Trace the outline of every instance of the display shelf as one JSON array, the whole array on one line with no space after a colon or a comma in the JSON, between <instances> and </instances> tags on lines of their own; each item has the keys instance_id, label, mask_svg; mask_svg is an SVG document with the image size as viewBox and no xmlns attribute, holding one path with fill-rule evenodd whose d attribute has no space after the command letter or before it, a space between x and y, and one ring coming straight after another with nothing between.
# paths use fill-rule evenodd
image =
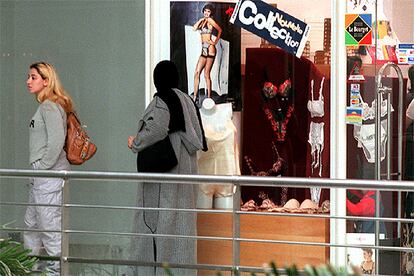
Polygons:
<instances>
[{"instance_id":1,"label":"display shelf","mask_svg":"<svg viewBox=\"0 0 414 276\"><path fill-rule=\"evenodd\" d=\"M325 218L270 216L243 214L240 219L240 238L255 239L274 240L300 242L310 242L329 243L329 219ZM277 243L263 243L241 242L240 247L240 266L256 266L260 267L273 261L280 267L289 266L294 264L302 269L307 264L316 266L325 263L329 261L329 247L308 245L301 245ZM232 241L224 241L198 240L198 264L223 265L231 265L232 261ZM212 214L200 213L198 216L198 236L223 237L232 237L232 214ZM214 273L200 272L199 275L215 275Z\"/></svg>"}]
</instances>

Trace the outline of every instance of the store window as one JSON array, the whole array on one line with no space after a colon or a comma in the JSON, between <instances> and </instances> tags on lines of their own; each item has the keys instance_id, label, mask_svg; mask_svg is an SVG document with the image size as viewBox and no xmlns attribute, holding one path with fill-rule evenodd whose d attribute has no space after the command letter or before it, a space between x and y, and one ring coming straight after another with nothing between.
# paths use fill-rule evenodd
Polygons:
<instances>
[{"instance_id":1,"label":"store window","mask_svg":"<svg viewBox=\"0 0 414 276\"><path fill-rule=\"evenodd\" d=\"M178 65L181 78L181 89L192 97L198 104L207 129L206 134L214 151L203 154L199 161L199 170L201 174L274 176L330 178L330 143L331 19L331 0L319 1L317 8L312 1L265 1L266 8L279 10L311 27L303 47L303 52L299 55L282 49L257 34L230 22L237 1L158 1L156 5L165 16L152 22L152 30L160 30L161 36L153 42L152 47L156 57L151 61L155 65L160 59L171 59ZM324 213L329 212L329 189L312 189L249 187L242 187L242 210L251 211L276 212L311 209L318 213L318 207L325 206ZM200 189L198 208L232 209L232 191L225 186L220 186L213 189ZM329 240L329 219L320 228L321 241ZM326 262L329 258L322 246L318 252L321 262ZM215 120L210 120L211 115L210 98L214 101ZM202 215L203 221L214 220L214 216ZM228 144L219 151L224 136ZM306 259L296 258L300 266L306 263ZM204 18L206 8L212 20ZM264 262L268 261L275 256L271 255ZM216 161L223 165L212 165ZM220 254L210 254L215 256L219 258ZM166 20L168 13L171 20Z\"/></svg>"},{"instance_id":2,"label":"store window","mask_svg":"<svg viewBox=\"0 0 414 276\"><path fill-rule=\"evenodd\" d=\"M268 2L273 6L307 23L310 27L310 33L302 54L298 57L283 50L257 35L228 22L236 4L223 1L204 2L200 1L171 1L162 5L164 10L170 13L170 22L159 21L160 25L168 35L163 36L162 42L170 42L170 50L160 45L156 41L153 49L163 51L163 56L171 59L177 63L182 74L182 89L195 98L202 110L202 101L207 97L211 85L211 97L218 106L226 102L232 104L232 114L239 137L236 141L240 150L239 162L242 175L253 175L264 172L268 175L296 176L301 177L329 177L329 157L330 47L331 39L330 0L325 3L312 13L313 7L307 0L297 4L286 1ZM205 5L209 3L214 11L213 18L217 24L212 27L213 40L219 35L220 40L215 46L217 52L204 58L198 32L194 32L196 22L202 18ZM256 204L260 205L262 200L259 196L272 200L276 205L285 204L288 199L295 198L301 202L311 196L311 191L291 189L286 192L278 189L249 191L247 187L243 192L243 202L254 199ZM266 101L265 96L266 84L280 92L270 101ZM315 203L329 198L329 192L312 191ZM201 57L208 67L201 67L201 72L195 73ZM283 160L280 168L272 171L272 167L278 159ZM208 70L209 62L212 63L210 77L204 68ZM210 81L205 81L205 76L209 77ZM201 41L205 34L201 33Z\"/></svg>"},{"instance_id":3,"label":"store window","mask_svg":"<svg viewBox=\"0 0 414 276\"><path fill-rule=\"evenodd\" d=\"M379 171L381 178L388 173L393 180L401 176L410 180L410 134L404 129L403 138L398 133L398 123L402 120L406 121L405 112L410 96L406 94L410 83L408 79L412 58L401 62L401 50L411 49L413 38L412 22L413 6L407 1L350 1L343 5L346 25L350 19L357 32L368 23L367 32L357 39L356 45L348 45L353 34L345 34L347 63L346 76L335 75L344 64L332 64L331 60L343 60L337 56L332 56L331 48L342 49L342 45L332 45L331 40L340 31L332 22L333 1L319 1L317 6L311 1L264 1L269 4L307 23L312 29L301 57L296 57L250 31L240 28L240 42L228 34L238 35L233 26L228 24L228 13L232 12L232 4L225 1L211 1L216 12L214 17L221 29L224 54L227 46L230 54L238 53L240 47L240 64L234 61L235 55L230 55L231 70L221 70L229 80L225 87L229 93L224 101L232 103L232 118L239 137L235 141L240 148L239 160L241 175L315 177L338 177L342 172L331 175L337 168L338 159L331 160L332 144L340 132L330 133L339 128L338 121L346 123L346 147L336 143L335 148L347 148L343 176L352 179L375 179L375 160L372 143L368 140L378 135L373 128L373 102L376 92L375 77L386 62L393 62L402 71L402 86L393 67L383 71L383 86L391 87L392 132L385 139L381 133L380 144L392 143L392 150L388 157L384 156L394 170L398 165L398 159L402 158L401 172L386 172L386 165L381 165ZM171 1L163 4L163 11L170 12L171 21L159 23L165 31L162 41L155 41L153 46L158 57L169 58L180 63L185 80L182 85L185 91L192 95L196 89L194 85L194 69L197 63L198 52L202 52L201 44L191 28L202 14L205 1ZM279 209L288 203L298 207L306 198L321 206L329 197L329 190L277 188L243 187L242 192L242 206L244 210L253 211L270 208ZM397 192L381 192L381 216L397 218L399 207L410 201L410 195L402 194L399 202ZM396 223L387 223L381 226L387 233L385 237L391 244L400 231ZM346 86L346 103L336 106L338 95L333 94L331 84ZM353 234L363 231L349 221L345 229L336 229ZM359 200L363 196L357 191L347 190L347 201ZM343 114L337 110L347 109L342 118L331 122L333 108L336 114ZM407 139L402 153L397 157L399 138ZM400 89L404 90L402 111L398 111ZM223 63L219 54L213 62L213 67ZM208 86L203 87L199 95L208 95ZM241 85L230 82L238 78L239 71L241 75ZM219 34L215 26L212 31L213 38ZM192 60L186 53L193 53L197 57ZM213 96L218 107L222 103ZM212 91L217 92L213 79ZM176 35L182 24L183 31ZM201 108L203 99L198 99ZM208 197L216 199L214 193ZM337 87L335 91L344 91ZM235 97L240 91L241 97ZM214 207L214 200L209 207Z\"/></svg>"},{"instance_id":4,"label":"store window","mask_svg":"<svg viewBox=\"0 0 414 276\"><path fill-rule=\"evenodd\" d=\"M347 1L346 37L347 51L347 141L347 177L351 179L379 179L412 180L412 125L406 110L411 100L410 77L413 65L413 55L414 42L413 17L414 3L407 1L397 1L380 0L376 1ZM373 191L347 190L347 207L348 215L365 216L374 216L390 218L412 218L412 193L384 191L379 192ZM408 241L408 235L412 230L412 225L394 222L381 222L376 226L374 221L347 221L347 233L351 243L359 239L364 244L375 244L374 232L379 235L379 245L413 247ZM376 269L382 274L397 274L401 271L412 273L410 266L410 253L404 253L400 256L398 252L374 251L370 253L378 260ZM377 116L375 105L377 101L381 103L380 116ZM379 143L378 152L374 145ZM363 256L360 249L359 255Z\"/></svg>"}]
</instances>

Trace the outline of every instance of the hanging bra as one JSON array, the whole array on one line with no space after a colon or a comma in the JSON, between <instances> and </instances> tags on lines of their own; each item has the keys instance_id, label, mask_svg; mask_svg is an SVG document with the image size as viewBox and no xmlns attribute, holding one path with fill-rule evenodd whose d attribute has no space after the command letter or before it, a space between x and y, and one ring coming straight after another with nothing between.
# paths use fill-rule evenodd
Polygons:
<instances>
[{"instance_id":1,"label":"hanging bra","mask_svg":"<svg viewBox=\"0 0 414 276\"><path fill-rule=\"evenodd\" d=\"M368 104L369 103L364 102L362 96L360 96L360 99L363 111L362 116L363 114L363 119L364 121L368 120L372 120L375 119L376 107L376 102L375 98L372 102L371 108ZM387 115L387 107L388 101L387 99L383 100L382 97L382 95L380 95L381 107L381 117L383 117ZM392 104L391 107L391 112L395 111L394 110Z\"/></svg>"},{"instance_id":2,"label":"hanging bra","mask_svg":"<svg viewBox=\"0 0 414 276\"><path fill-rule=\"evenodd\" d=\"M290 79L286 79L279 87L279 89L278 94L282 97L288 97L289 95L290 90L292 86L291 85L291 81Z\"/></svg>"},{"instance_id":3,"label":"hanging bra","mask_svg":"<svg viewBox=\"0 0 414 276\"><path fill-rule=\"evenodd\" d=\"M282 109L279 104L279 100L288 100L289 95L291 92L291 82L288 77L279 87L270 82L265 82L262 90L262 94L264 102L262 105L262 108L265 114L267 119L270 121L271 127L276 137L276 140L281 142L285 141L287 132L287 126L290 119L293 114L294 110L293 104L291 104L287 107L286 111L282 111Z\"/></svg>"},{"instance_id":4,"label":"hanging bra","mask_svg":"<svg viewBox=\"0 0 414 276\"><path fill-rule=\"evenodd\" d=\"M323 77L321 81L319 92L319 99L317 100L314 99L314 81L312 78L311 83L311 100L308 101L307 106L312 118L315 117L323 117L324 115L324 100L322 92L325 77Z\"/></svg>"},{"instance_id":5,"label":"hanging bra","mask_svg":"<svg viewBox=\"0 0 414 276\"><path fill-rule=\"evenodd\" d=\"M271 82L265 82L263 87L262 90L263 94L266 98L271 99L278 95L282 97L288 97L291 87L291 81L290 79L286 79L283 83L278 86L280 87L278 87Z\"/></svg>"},{"instance_id":6,"label":"hanging bra","mask_svg":"<svg viewBox=\"0 0 414 276\"><path fill-rule=\"evenodd\" d=\"M273 85L273 83L269 82L265 82L263 87L262 90L263 94L265 97L270 99L276 96L278 91L278 90L277 86Z\"/></svg>"}]
</instances>

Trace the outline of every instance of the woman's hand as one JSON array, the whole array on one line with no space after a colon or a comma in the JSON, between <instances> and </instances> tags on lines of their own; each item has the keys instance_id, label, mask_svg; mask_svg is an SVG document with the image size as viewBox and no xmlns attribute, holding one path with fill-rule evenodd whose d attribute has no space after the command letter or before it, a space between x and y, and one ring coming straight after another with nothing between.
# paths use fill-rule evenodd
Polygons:
<instances>
[{"instance_id":1,"label":"woman's hand","mask_svg":"<svg viewBox=\"0 0 414 276\"><path fill-rule=\"evenodd\" d=\"M214 41L210 39L208 42L209 44L215 46L217 44L217 40L215 41Z\"/></svg>"},{"instance_id":2,"label":"woman's hand","mask_svg":"<svg viewBox=\"0 0 414 276\"><path fill-rule=\"evenodd\" d=\"M221 27L212 19L210 17L208 23L212 25L217 31L217 33L216 38L214 43L216 43L213 45L217 44L220 38L222 33L222 31Z\"/></svg>"},{"instance_id":3,"label":"woman's hand","mask_svg":"<svg viewBox=\"0 0 414 276\"><path fill-rule=\"evenodd\" d=\"M135 136L129 136L128 139L128 146L131 150L132 149L132 145L135 138Z\"/></svg>"},{"instance_id":4,"label":"woman's hand","mask_svg":"<svg viewBox=\"0 0 414 276\"><path fill-rule=\"evenodd\" d=\"M200 27L201 22L205 19L203 18L199 19L193 26L193 31L196 31L201 28Z\"/></svg>"}]
</instances>

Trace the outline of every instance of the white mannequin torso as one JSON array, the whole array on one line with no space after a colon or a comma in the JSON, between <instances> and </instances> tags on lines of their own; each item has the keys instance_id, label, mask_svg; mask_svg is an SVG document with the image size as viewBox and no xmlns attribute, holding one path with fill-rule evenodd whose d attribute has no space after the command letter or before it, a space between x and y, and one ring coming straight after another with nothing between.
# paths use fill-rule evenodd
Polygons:
<instances>
[{"instance_id":1,"label":"white mannequin torso","mask_svg":"<svg viewBox=\"0 0 414 276\"><path fill-rule=\"evenodd\" d=\"M209 151L205 152L199 152L198 159L199 173L213 175L240 175L240 170L238 160L238 154L236 128L232 121L232 107L231 103L217 104L212 104L206 99L203 103L200 113L202 120ZM199 194L197 204L198 208L217 208L232 209L232 185L218 183L216 184L206 184L200 186Z\"/></svg>"}]
</instances>

